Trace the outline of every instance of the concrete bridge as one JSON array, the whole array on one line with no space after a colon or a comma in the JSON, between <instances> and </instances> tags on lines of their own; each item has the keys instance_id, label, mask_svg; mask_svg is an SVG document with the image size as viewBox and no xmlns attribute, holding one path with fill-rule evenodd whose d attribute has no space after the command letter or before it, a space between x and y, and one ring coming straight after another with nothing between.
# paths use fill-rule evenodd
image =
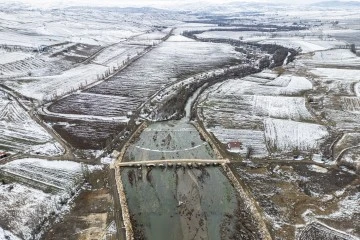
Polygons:
<instances>
[{"instance_id":1,"label":"concrete bridge","mask_svg":"<svg viewBox=\"0 0 360 240\"><path fill-rule=\"evenodd\" d=\"M181 167L190 167L211 166L217 166L221 164L225 164L231 162L227 159L218 160L210 159L212 160L200 159L176 159L174 160L154 160L142 161L128 162L124 162L116 163L117 168L118 167L144 167L142 166L149 167L172 167L176 166Z\"/></svg>"}]
</instances>

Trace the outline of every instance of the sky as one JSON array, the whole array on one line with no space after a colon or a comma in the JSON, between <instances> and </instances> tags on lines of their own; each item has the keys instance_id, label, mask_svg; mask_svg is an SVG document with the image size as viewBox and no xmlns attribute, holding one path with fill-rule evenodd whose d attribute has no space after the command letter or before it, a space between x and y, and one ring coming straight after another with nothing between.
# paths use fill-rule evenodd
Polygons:
<instances>
[{"instance_id":1,"label":"sky","mask_svg":"<svg viewBox=\"0 0 360 240\"><path fill-rule=\"evenodd\" d=\"M137 7L153 7L170 8L183 5L190 4L194 4L195 0L184 0L180 1L168 0L0 0L0 3L19 2L29 4L35 7L41 7L45 8L50 7L80 6L106 6L113 7L111 6L124 7L132 6ZM224 0L198 0L204 4L218 4L220 5L229 2L254 2L277 3L290 3L289 1L281 0ZM310 3L318 2L323 0L292 0L291 3L305 4ZM346 0L339 0L344 1Z\"/></svg>"}]
</instances>

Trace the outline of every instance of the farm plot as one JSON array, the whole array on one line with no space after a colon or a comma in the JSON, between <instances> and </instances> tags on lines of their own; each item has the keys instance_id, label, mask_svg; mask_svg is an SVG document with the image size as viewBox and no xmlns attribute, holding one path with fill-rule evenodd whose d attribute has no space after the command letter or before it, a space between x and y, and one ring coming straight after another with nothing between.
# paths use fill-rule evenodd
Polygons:
<instances>
[{"instance_id":1,"label":"farm plot","mask_svg":"<svg viewBox=\"0 0 360 240\"><path fill-rule=\"evenodd\" d=\"M93 62L99 64L104 65L111 68L116 67L122 66L123 65L131 59L143 52L146 47L144 46L135 45L131 45L128 43L119 43L108 47L99 54L94 58Z\"/></svg>"},{"instance_id":2,"label":"farm plot","mask_svg":"<svg viewBox=\"0 0 360 240\"><path fill-rule=\"evenodd\" d=\"M66 141L70 143L73 147L81 149L103 149L111 138L117 135L127 126L122 123L99 121L91 121L71 120L67 120L67 122L53 121L49 121L52 126L53 126L54 130L58 132Z\"/></svg>"},{"instance_id":3,"label":"farm plot","mask_svg":"<svg viewBox=\"0 0 360 240\"><path fill-rule=\"evenodd\" d=\"M85 65L81 65L63 72L61 74L53 76L33 77L27 77L18 79L15 81L12 80L6 81L6 85L13 88L25 96L39 100L55 98L69 92L96 81L98 80L98 75L105 73L108 69L108 67L103 66L96 64L87 64Z\"/></svg>"},{"instance_id":4,"label":"farm plot","mask_svg":"<svg viewBox=\"0 0 360 240\"><path fill-rule=\"evenodd\" d=\"M316 124L297 122L285 120L275 119L267 119L264 121L265 131L265 135L266 141L270 149L274 152L293 151L293 150L308 151L313 151L318 150L321 144L325 139L328 135L326 127Z\"/></svg>"},{"instance_id":5,"label":"farm plot","mask_svg":"<svg viewBox=\"0 0 360 240\"><path fill-rule=\"evenodd\" d=\"M169 41L163 43L158 47L134 63L123 72L112 79L96 86L88 90L88 92L113 95L126 96L132 96L144 101L154 93L166 85L192 74L202 71L210 70L214 67L228 63L229 61L237 58L237 54L232 47L226 45L220 44L205 43L190 41L186 38L182 37L184 42L177 41L172 43L171 39L174 37L170 37Z\"/></svg>"},{"instance_id":6,"label":"farm plot","mask_svg":"<svg viewBox=\"0 0 360 240\"><path fill-rule=\"evenodd\" d=\"M156 30L149 33L142 34L133 38L129 41L129 44L142 45L146 45L150 46L154 45L159 44L162 40L171 30L171 28L168 28L161 31L160 30Z\"/></svg>"},{"instance_id":7,"label":"farm plot","mask_svg":"<svg viewBox=\"0 0 360 240\"><path fill-rule=\"evenodd\" d=\"M268 152L265 140L264 132L262 131L242 129L228 129L221 127L216 127L207 130L214 134L218 140L224 144L231 142L240 142L241 146L238 148L232 148L227 150L230 152L238 153L242 156L250 155L255 158L259 158L268 156L269 152Z\"/></svg>"},{"instance_id":8,"label":"farm plot","mask_svg":"<svg viewBox=\"0 0 360 240\"><path fill-rule=\"evenodd\" d=\"M358 97L341 97L342 110L346 111L354 113L360 113L360 98Z\"/></svg>"},{"instance_id":9,"label":"farm plot","mask_svg":"<svg viewBox=\"0 0 360 240\"><path fill-rule=\"evenodd\" d=\"M141 104L141 100L132 98L133 97L120 96L106 95L87 93L83 92L70 95L54 103L47 108L53 113L72 114L89 115L100 116L112 117L116 116L125 116L131 111Z\"/></svg>"},{"instance_id":10,"label":"farm plot","mask_svg":"<svg viewBox=\"0 0 360 240\"><path fill-rule=\"evenodd\" d=\"M276 38L271 38L264 40L259 41L258 43L265 44L274 44L290 48L299 49L301 49L302 54L303 53L308 53L317 51L321 51L333 48L338 45L345 45L345 43L341 41L338 41L334 39L322 40L318 38L312 37L293 37L295 38L283 37L279 38L275 37Z\"/></svg>"},{"instance_id":11,"label":"farm plot","mask_svg":"<svg viewBox=\"0 0 360 240\"><path fill-rule=\"evenodd\" d=\"M21 51L15 52L8 52L4 50L0 49L0 53L2 57L1 57L0 61L0 65L6 64L9 63L23 60L33 56L31 53L19 52Z\"/></svg>"},{"instance_id":12,"label":"farm plot","mask_svg":"<svg viewBox=\"0 0 360 240\"><path fill-rule=\"evenodd\" d=\"M278 95L301 96L304 91L312 89L312 84L307 78L290 75L281 76L273 80L270 79L264 80L264 78L259 76L258 78L256 74L254 76L252 75L245 77L241 79L230 79L223 85L217 89L217 94L220 95L222 94L227 96L230 95ZM255 80L259 78L261 80Z\"/></svg>"},{"instance_id":13,"label":"farm plot","mask_svg":"<svg viewBox=\"0 0 360 240\"><path fill-rule=\"evenodd\" d=\"M360 70L352 69L327 68L326 68L315 68L309 71L314 74L319 77L318 78L322 85L324 85L329 88L329 92L332 94L354 96L359 94L358 89L358 85L356 84L360 82Z\"/></svg>"},{"instance_id":14,"label":"farm plot","mask_svg":"<svg viewBox=\"0 0 360 240\"><path fill-rule=\"evenodd\" d=\"M304 98L298 97L267 96L257 95L230 96L222 97L225 96L220 94L218 95L212 94L205 102L199 105L202 115L211 126L211 121L216 121L216 119L228 128L237 127L245 128L260 129L255 125L262 125L263 119L268 117L281 119L285 119L299 121L315 121L306 108Z\"/></svg>"},{"instance_id":15,"label":"farm plot","mask_svg":"<svg viewBox=\"0 0 360 240\"><path fill-rule=\"evenodd\" d=\"M335 131L345 131L352 132L357 131L360 127L360 123L358 119L359 107L359 92L360 72L355 65L359 60L347 49L338 49L336 50L327 51L316 53L310 57L301 56L298 61L309 68L307 71L313 76L317 86L316 88L326 92L325 96L323 91L322 93L315 96L320 100L318 106L314 108L318 116L329 122ZM317 67L317 64L323 64L331 63L331 65L322 67ZM337 54L345 60L343 61L337 59ZM344 62L347 66L343 65Z\"/></svg>"},{"instance_id":16,"label":"farm plot","mask_svg":"<svg viewBox=\"0 0 360 240\"><path fill-rule=\"evenodd\" d=\"M51 53L50 57L55 58L53 57L60 58L65 61L69 61L74 63L78 63L82 62L87 59L101 49L101 46L78 43L69 43L67 44L65 43L60 46L51 48Z\"/></svg>"},{"instance_id":17,"label":"farm plot","mask_svg":"<svg viewBox=\"0 0 360 240\"><path fill-rule=\"evenodd\" d=\"M3 175L8 176L17 180L23 183L31 186L35 188L51 191L63 191L74 188L74 185L78 182L81 177L81 165L78 163L66 161L49 161L37 159L22 159L10 162L2 166L0 166L0 170Z\"/></svg>"},{"instance_id":18,"label":"farm plot","mask_svg":"<svg viewBox=\"0 0 360 240\"><path fill-rule=\"evenodd\" d=\"M0 185L0 200L1 204L0 211L2 217L0 220L0 225L5 229L22 239L32 239L32 236L35 231L36 226L40 225L41 221L53 211L57 209L55 205L56 201L53 195L45 193L42 191L15 183L10 185Z\"/></svg>"},{"instance_id":19,"label":"farm plot","mask_svg":"<svg viewBox=\"0 0 360 240\"><path fill-rule=\"evenodd\" d=\"M311 34L311 32L307 30L303 31L275 32L270 32L248 31L230 31L232 30L226 31L226 28L222 28L224 31L208 31L197 35L198 37L203 38L231 39L236 40L240 39L247 42L256 42L262 44L274 44L282 46L289 48L297 49L301 49L301 53L307 53L311 52L320 51L333 48L339 45L345 45L346 43L342 41L339 41L334 38L321 39L317 37L305 36Z\"/></svg>"},{"instance_id":20,"label":"farm plot","mask_svg":"<svg viewBox=\"0 0 360 240\"><path fill-rule=\"evenodd\" d=\"M360 157L359 159L360 153L360 147L357 145L355 145L351 147L343 152L342 155L340 155L338 160L341 164L346 166L357 172L359 172L360 170Z\"/></svg>"},{"instance_id":21,"label":"farm plot","mask_svg":"<svg viewBox=\"0 0 360 240\"><path fill-rule=\"evenodd\" d=\"M20 60L3 64L0 64L0 78L6 79L12 77L17 77L21 78L33 76L42 76L48 74L53 75L70 68L70 63L65 61L60 61L56 59L52 59L45 56L30 56L30 57ZM17 81L16 79L11 81ZM10 80L6 83L11 82Z\"/></svg>"},{"instance_id":22,"label":"farm plot","mask_svg":"<svg viewBox=\"0 0 360 240\"><path fill-rule=\"evenodd\" d=\"M222 143L226 144L230 142L240 142L242 146L238 149L228 149L228 151L237 152L243 157L251 151L253 157L262 157L268 154L267 147L270 147L270 153L273 146L267 146L268 140L266 137L266 119L281 119L295 126L302 126L302 121L307 122L316 122L314 118L305 106L305 98L301 96L303 91L311 89L312 85L310 81L303 77L288 75L283 75L274 79L272 75L267 73L263 76L256 74L240 79L230 79L223 83L218 84L205 91L200 97L198 105L198 111L200 119L205 123L205 127L215 135ZM267 79L266 81L256 80L258 79ZM268 78L263 77L269 74ZM298 134L292 137L297 138ZM291 151L289 148L285 151ZM301 150L309 150L305 148Z\"/></svg>"},{"instance_id":23,"label":"farm plot","mask_svg":"<svg viewBox=\"0 0 360 240\"><path fill-rule=\"evenodd\" d=\"M360 160L359 156L360 150L360 134L358 133L345 133L342 137L335 145L333 149L334 158L339 162L341 162L346 165L355 169L358 170L360 169Z\"/></svg>"},{"instance_id":24,"label":"farm plot","mask_svg":"<svg viewBox=\"0 0 360 240\"><path fill-rule=\"evenodd\" d=\"M56 11L41 11L32 9L32 11L3 11L0 15L0 26L7 30L1 32L0 39L0 44L12 44L29 47L47 46L66 41L80 43L95 45L104 45L114 43L139 34L144 33L150 30L155 26L170 25L180 23L181 15L173 13L171 15L167 14L151 12L150 13L138 12L134 12L128 9L121 10L120 15L118 10L113 10L98 8L92 8L88 11L85 10L81 11L75 7L68 7L66 10L60 9ZM3 9L8 9L5 5Z\"/></svg>"},{"instance_id":25,"label":"farm plot","mask_svg":"<svg viewBox=\"0 0 360 240\"><path fill-rule=\"evenodd\" d=\"M305 99L302 97L292 97L270 96L253 96L252 98L253 114L260 116L285 119L289 119L299 121L308 121L312 120L312 116L306 108L305 103Z\"/></svg>"},{"instance_id":26,"label":"farm plot","mask_svg":"<svg viewBox=\"0 0 360 240\"><path fill-rule=\"evenodd\" d=\"M64 151L45 130L34 121L30 117L26 111L13 99L9 98L0 98L0 149L4 151L17 152L28 152L33 153L37 152L43 155L58 155Z\"/></svg>"},{"instance_id":27,"label":"farm plot","mask_svg":"<svg viewBox=\"0 0 360 240\"><path fill-rule=\"evenodd\" d=\"M306 226L301 232L299 238L299 240L314 240L318 239L339 240L355 240L358 239L344 232L338 231L334 229L322 224L319 222L315 222Z\"/></svg>"},{"instance_id":28,"label":"farm plot","mask_svg":"<svg viewBox=\"0 0 360 240\"><path fill-rule=\"evenodd\" d=\"M55 38L51 39L47 36L39 34L34 33L32 30L28 29L25 30L25 32L21 33L21 31L15 31L16 27L17 26L11 26L9 27L15 30L12 30L2 31L0 37L0 44L3 45L14 45L23 47L28 48L32 48L36 49L40 46L45 46L55 44L60 42L62 38L58 38L54 37ZM12 24L21 23L21 21L17 22L17 20L13 21L3 20L5 21L1 21L1 26L3 26L7 24L11 25ZM24 18L22 19L26 19L25 15ZM35 27L33 26L28 26L31 27ZM25 34L28 33L30 34Z\"/></svg>"},{"instance_id":29,"label":"farm plot","mask_svg":"<svg viewBox=\"0 0 360 240\"><path fill-rule=\"evenodd\" d=\"M305 62L306 65L310 66L319 67L323 66L327 67L332 66L336 68L340 68L344 66L350 68L350 67L357 68L360 66L360 58L356 56L357 55L353 53L349 50L339 49L335 49L331 50L315 52L312 57Z\"/></svg>"},{"instance_id":30,"label":"farm plot","mask_svg":"<svg viewBox=\"0 0 360 240\"><path fill-rule=\"evenodd\" d=\"M357 176L336 168L329 167L325 168L317 166L304 164L290 164L286 163L282 164L271 163L264 165L258 165L242 163L243 164L233 164L237 174L242 178L244 182L250 189L254 197L264 211L265 218L269 221L271 234L279 239L296 239L301 232L303 226L317 220L325 223L330 227L353 234L359 237L360 231L357 221L358 196L351 189L357 185ZM342 217L336 217L336 214L342 214ZM345 213L349 213L346 218Z\"/></svg>"},{"instance_id":31,"label":"farm plot","mask_svg":"<svg viewBox=\"0 0 360 240\"><path fill-rule=\"evenodd\" d=\"M3 165L0 169L0 176L3 182L0 186L0 226L15 235L21 239L37 239L41 233L41 227L48 217L58 215L69 207L65 204L70 197L70 193L75 191L76 187L82 180L81 165L77 163L65 161L61 162L55 161L54 162L38 159L21 159ZM22 185L18 181L23 183Z\"/></svg>"},{"instance_id":32,"label":"farm plot","mask_svg":"<svg viewBox=\"0 0 360 240\"><path fill-rule=\"evenodd\" d=\"M325 119L331 123L338 131L351 131L349 132L357 131L360 129L360 125L359 114L352 112L343 111L342 109L338 109L333 106L334 107L328 107L323 109L323 111L327 110L326 111L324 115Z\"/></svg>"},{"instance_id":33,"label":"farm plot","mask_svg":"<svg viewBox=\"0 0 360 240\"><path fill-rule=\"evenodd\" d=\"M138 60L114 77L80 93L75 94L60 100L50 106L50 110L60 114L79 114L91 116L96 115L96 116L117 117L125 116L134 111L152 95L166 85L174 82L191 74L212 69L214 67L225 64L232 60L236 59L238 56L233 47L223 44L200 43L191 40L187 42L175 41L177 42L165 42ZM88 149L94 148L99 149L103 147L111 136L120 132L125 126L120 123L108 122L100 119L96 122L74 121L69 121L70 124L55 124L54 128L62 136L75 146ZM56 91L68 89L81 81L90 83L90 77L91 71L88 71L88 67L84 67L80 73L73 70L74 76L65 73L53 81L48 81L43 85L38 81L31 84L34 85L31 95L41 97L46 94L52 94L47 91L52 89ZM92 71L105 68L97 65ZM186 41L189 39L182 37L176 36Z\"/></svg>"}]
</instances>

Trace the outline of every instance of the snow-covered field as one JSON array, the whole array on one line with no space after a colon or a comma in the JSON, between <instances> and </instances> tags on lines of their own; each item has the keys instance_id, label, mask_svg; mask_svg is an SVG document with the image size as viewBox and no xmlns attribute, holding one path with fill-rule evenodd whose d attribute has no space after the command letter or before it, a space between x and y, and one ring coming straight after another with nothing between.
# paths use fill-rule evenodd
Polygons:
<instances>
[{"instance_id":1,"label":"snow-covered field","mask_svg":"<svg viewBox=\"0 0 360 240\"><path fill-rule=\"evenodd\" d=\"M59 106L63 105L62 109L67 108L64 112L69 112L87 114L119 116L123 116L139 107L141 103L146 101L149 97L164 86L182 78L188 74L206 70L216 66L238 56L233 47L221 44L203 43L198 43L193 41L189 41L184 37L170 37L169 41L162 44L147 54L110 80L101 83L79 94L73 95L62 100L55 105ZM108 104L109 98L117 102L116 106L112 106ZM176 41L172 41L173 38L179 38L187 42ZM102 103L105 107L97 114ZM85 104L85 100L92 99ZM115 112L111 109L116 108Z\"/></svg>"},{"instance_id":2,"label":"snow-covered field","mask_svg":"<svg viewBox=\"0 0 360 240\"><path fill-rule=\"evenodd\" d=\"M3 50L0 49L0 53L2 57L1 57L0 61L0 65L1 65L12 62L20 61L28 58L32 56L32 54L21 52L7 52Z\"/></svg>"},{"instance_id":3,"label":"snow-covered field","mask_svg":"<svg viewBox=\"0 0 360 240\"><path fill-rule=\"evenodd\" d=\"M332 65L336 68L337 67L345 66L350 67L359 67L360 65L360 58L356 56L357 55L353 53L349 50L339 49L333 49L331 50L315 52L311 57L311 58L306 60L305 64L309 65L313 65L312 64L316 66L327 65L327 66Z\"/></svg>"},{"instance_id":4,"label":"snow-covered field","mask_svg":"<svg viewBox=\"0 0 360 240\"><path fill-rule=\"evenodd\" d=\"M241 40L248 42L255 42L263 44L274 44L279 45L290 48L297 49L301 50L302 53L307 53L316 51L320 51L330 49L340 45L342 46L347 44L343 41L339 41L334 38L330 38L324 39L323 37L309 36L306 35L315 35L316 32L312 33L311 31L307 30L304 30L296 32L294 31L286 32L277 32L261 33L254 31L215 31L205 32L196 36L203 38L213 38Z\"/></svg>"},{"instance_id":5,"label":"snow-covered field","mask_svg":"<svg viewBox=\"0 0 360 240\"><path fill-rule=\"evenodd\" d=\"M35 230L36 226L40 224L41 220L46 216L50 215L51 211L56 210L56 200L54 196L32 188L16 183L9 185L0 185L0 198L1 206L0 208L2 227L9 230L20 239L31 239L33 230Z\"/></svg>"},{"instance_id":6,"label":"snow-covered field","mask_svg":"<svg viewBox=\"0 0 360 240\"><path fill-rule=\"evenodd\" d=\"M341 131L347 133L352 133L358 131L360 124L358 115L359 113L360 93L359 89L360 77L360 72L359 67L360 59L348 49L335 49L331 50L318 52L309 56L301 56L298 61L300 66L314 76L313 79L316 82L317 88L322 89L323 92L317 96L322 99L321 104L321 108L317 109L318 113L323 115L327 121L331 123L334 128L333 131Z\"/></svg>"},{"instance_id":7,"label":"snow-covered field","mask_svg":"<svg viewBox=\"0 0 360 240\"><path fill-rule=\"evenodd\" d=\"M270 79L265 76L255 74L241 79L230 79L217 90L215 94L228 96L235 95L285 95L294 96L301 95L302 91L304 91L312 89L312 84L307 78L291 75L283 75L274 79Z\"/></svg>"},{"instance_id":8,"label":"snow-covered field","mask_svg":"<svg viewBox=\"0 0 360 240\"><path fill-rule=\"evenodd\" d=\"M63 150L55 141L41 126L37 124L19 104L15 99L8 97L5 93L0 99L0 150L5 151L25 153L23 152L32 153L38 153L42 155L57 155L62 154Z\"/></svg>"},{"instance_id":9,"label":"snow-covered field","mask_svg":"<svg viewBox=\"0 0 360 240\"><path fill-rule=\"evenodd\" d=\"M41 189L45 189L49 188L58 191L64 191L73 188L74 184L81 175L81 164L73 162L65 161L49 161L37 159L22 159L18 160L12 161L4 165L0 166L1 172L8 174L12 177L21 179L20 181L24 180L26 184L37 187Z\"/></svg>"},{"instance_id":10,"label":"snow-covered field","mask_svg":"<svg viewBox=\"0 0 360 240\"><path fill-rule=\"evenodd\" d=\"M216 137L224 144L234 141L238 141L242 143L242 148L239 150L230 149L231 152L238 151L243 157L250 147L253 157L263 157L273 152L290 152L296 149L306 151L315 150L327 135L326 128L320 125L313 124L317 122L307 108L303 92L312 89L312 84L307 78L289 74L285 74L278 77L274 72L265 71L264 73L256 74L239 79L231 79L215 85L204 92L200 98L198 108L199 113L209 131L213 132Z\"/></svg>"},{"instance_id":11,"label":"snow-covered field","mask_svg":"<svg viewBox=\"0 0 360 240\"><path fill-rule=\"evenodd\" d=\"M134 57L138 54L142 52L144 50L145 46L140 45L130 45L122 43L121 43L113 45L107 48L103 51L97 56L96 55L95 59L92 61L98 64L105 65L112 68L121 66L130 59Z\"/></svg>"},{"instance_id":12,"label":"snow-covered field","mask_svg":"<svg viewBox=\"0 0 360 240\"><path fill-rule=\"evenodd\" d=\"M79 42L87 44L98 45L113 43L147 31L153 26L165 24L170 25L179 23L181 17L177 14L169 14L150 12L152 13L140 12L128 12L115 9L111 11L108 9L80 9L76 7L64 9L59 9L52 11L41 11L34 9L29 9L23 8L16 11L0 11L0 20L1 26L15 30L11 31L5 31L0 34L0 44L10 44L33 47L38 47L42 45L50 45L65 41L74 42Z\"/></svg>"},{"instance_id":13,"label":"snow-covered field","mask_svg":"<svg viewBox=\"0 0 360 240\"><path fill-rule=\"evenodd\" d=\"M340 69L336 68L316 68L309 70L314 74L319 77L319 78L323 83L323 85L326 85L333 94L344 95L349 95L358 96L358 85L356 84L360 82L360 69Z\"/></svg>"},{"instance_id":14,"label":"snow-covered field","mask_svg":"<svg viewBox=\"0 0 360 240\"><path fill-rule=\"evenodd\" d=\"M41 159L22 159L10 162L0 167L0 174L6 178L17 180L17 182L8 182L5 184L0 184L0 213L1 217L0 222L2 228L16 236L20 239L38 239L41 232L38 227L42 225L44 220L51 216L58 215L69 208L66 203L70 197L70 193L75 191L77 185L81 183L82 179L82 169L81 164L67 161L49 161ZM0 231L0 239L6 235Z\"/></svg>"},{"instance_id":15,"label":"snow-covered field","mask_svg":"<svg viewBox=\"0 0 360 240\"><path fill-rule=\"evenodd\" d=\"M267 44L275 44L287 47L301 50L302 53L307 53L316 51L320 51L329 49L334 48L337 46L347 45L344 42L333 39L324 40L317 38L309 38L295 37L293 38L286 37L282 38L273 38L260 41L258 41L258 43Z\"/></svg>"},{"instance_id":16,"label":"snow-covered field","mask_svg":"<svg viewBox=\"0 0 360 240\"><path fill-rule=\"evenodd\" d=\"M257 96L253 96L252 98L253 114L261 116L266 116L275 118L290 119L299 121L300 120L312 120L312 116L308 111L305 106L305 99L300 97L293 97Z\"/></svg>"},{"instance_id":17,"label":"snow-covered field","mask_svg":"<svg viewBox=\"0 0 360 240\"><path fill-rule=\"evenodd\" d=\"M264 133L263 131L250 130L244 129L229 129L218 127L209 129L221 142L225 144L229 142L242 142L242 147L238 149L237 148L233 149L229 149L230 152L238 153L245 157L250 147L252 150L252 157L260 158L268 156L269 152L267 149Z\"/></svg>"},{"instance_id":18,"label":"snow-covered field","mask_svg":"<svg viewBox=\"0 0 360 240\"><path fill-rule=\"evenodd\" d=\"M266 119L264 123L265 127L265 135L267 143L270 149L280 152L287 151L295 150L304 151L309 151L318 150L321 143L329 135L325 127L320 125L314 124L304 123L285 120L275 119Z\"/></svg>"},{"instance_id":19,"label":"snow-covered field","mask_svg":"<svg viewBox=\"0 0 360 240\"><path fill-rule=\"evenodd\" d=\"M95 64L90 64L88 65L82 65L80 66L61 73L60 75L40 77L28 77L15 81L8 81L7 85L15 89L25 96L34 98L40 100L46 99L49 97L53 97L60 96L75 89L77 89L82 85L84 86L93 82L98 81L97 76L103 74L109 68L107 67Z\"/></svg>"},{"instance_id":20,"label":"snow-covered field","mask_svg":"<svg viewBox=\"0 0 360 240\"><path fill-rule=\"evenodd\" d=\"M254 131L254 138L257 143L259 138L262 144L264 138L269 152L290 152L295 150L316 153L320 153L320 148L330 137L335 138L324 125L324 121L329 123L327 127L335 131L355 132L360 126L358 115L360 107L359 92L359 72L358 68L359 58L347 49L334 49L302 55L294 63L287 67L288 71L278 77L268 72L257 74L240 79L233 79L214 86L202 94L198 110L201 118L205 121L207 129L214 133L217 138L225 144L231 141L239 141L246 145L251 145L247 139L248 133L234 137L230 129L237 133L238 130ZM343 154L343 161L353 167L358 168L357 148L352 148ZM303 97L304 92L311 90L315 87L322 92L310 100ZM263 150L258 150L258 144L253 143L254 156L264 154ZM258 138L258 131L265 133L263 137ZM246 148L240 150L241 155L245 154ZM309 107L315 107L310 114ZM301 76L297 76L294 72L300 72ZM322 122L317 121L322 118ZM315 112L317 117L313 116Z\"/></svg>"},{"instance_id":21,"label":"snow-covered field","mask_svg":"<svg viewBox=\"0 0 360 240\"><path fill-rule=\"evenodd\" d=\"M121 67L127 62L143 52L146 47L159 43L170 31L172 25L178 24L182 18L182 14L171 14L151 12L118 10L90 9L81 11L77 8L58 9L53 11L41 11L23 6L16 11L6 11L7 5L3 5L5 11L0 11L0 52L2 56L0 63L0 79L5 80L6 85L26 96L40 100L52 98L63 95L91 83Z\"/></svg>"}]
</instances>

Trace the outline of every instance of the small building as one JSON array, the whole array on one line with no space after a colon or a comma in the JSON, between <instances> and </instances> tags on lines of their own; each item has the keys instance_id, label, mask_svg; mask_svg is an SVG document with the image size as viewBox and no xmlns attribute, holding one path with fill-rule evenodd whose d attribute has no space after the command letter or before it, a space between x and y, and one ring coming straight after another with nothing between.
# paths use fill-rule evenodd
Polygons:
<instances>
[{"instance_id":1,"label":"small building","mask_svg":"<svg viewBox=\"0 0 360 240\"><path fill-rule=\"evenodd\" d=\"M234 142L228 142L227 144L227 148L228 150L237 149L241 149L241 143L237 141L232 141Z\"/></svg>"},{"instance_id":2,"label":"small building","mask_svg":"<svg viewBox=\"0 0 360 240\"><path fill-rule=\"evenodd\" d=\"M9 156L9 154L5 152L1 152L0 150L0 159L2 159L8 156Z\"/></svg>"}]
</instances>

